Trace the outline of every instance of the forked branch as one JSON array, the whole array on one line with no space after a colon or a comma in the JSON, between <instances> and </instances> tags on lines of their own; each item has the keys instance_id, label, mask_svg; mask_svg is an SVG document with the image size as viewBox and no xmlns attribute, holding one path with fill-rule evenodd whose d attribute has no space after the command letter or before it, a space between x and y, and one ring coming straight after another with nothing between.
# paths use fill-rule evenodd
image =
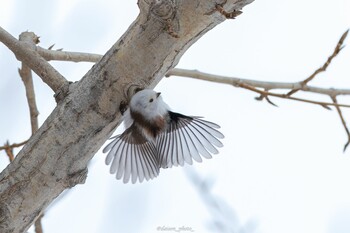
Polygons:
<instances>
[{"instance_id":1,"label":"forked branch","mask_svg":"<svg viewBox=\"0 0 350 233\"><path fill-rule=\"evenodd\" d=\"M350 89L321 88L308 85L308 83L316 77L320 73L325 71L334 59L344 47L343 44L348 34L349 29L343 33L332 54L328 58L326 62L321 67L314 71L312 75L300 82L292 83L288 83L268 82L230 77L209 74L194 70L176 69L169 71L165 77L174 76L188 77L208 81L227 84L246 89L260 94L261 95L255 99L260 100L266 99L272 105L276 106L269 98L269 96L299 101L319 105L329 110L331 105L335 107L340 118L343 126L348 136L348 140L344 147L344 152L350 143L350 132L347 126L340 107L350 108L350 105L338 103L336 97L342 95L350 95ZM310 92L329 96L332 100L332 102L324 102L302 98L293 97L292 95L299 91ZM286 94L282 94L270 91L275 89L289 89L290 91Z\"/></svg>"},{"instance_id":2,"label":"forked branch","mask_svg":"<svg viewBox=\"0 0 350 233\"><path fill-rule=\"evenodd\" d=\"M9 144L8 140L4 145L5 146L0 146L0 151L3 150L5 151L10 161L11 162L12 162L14 158L13 149L14 148L20 147L27 143L28 140L25 141L20 143Z\"/></svg>"},{"instance_id":3,"label":"forked branch","mask_svg":"<svg viewBox=\"0 0 350 233\"><path fill-rule=\"evenodd\" d=\"M333 59L334 58L335 58L344 47L343 44L348 34L349 30L346 30L341 37L338 42L333 52L328 58L326 62L319 68L312 73L309 77L302 81L300 83L301 86L304 86L312 80L320 73L326 71L326 70L331 63ZM287 93L288 96L290 96L300 90L300 88L296 88Z\"/></svg>"},{"instance_id":4,"label":"forked branch","mask_svg":"<svg viewBox=\"0 0 350 233\"><path fill-rule=\"evenodd\" d=\"M0 41L8 47L15 55L17 59L23 62L39 76L56 94L68 81L56 70L43 58L39 55L37 51L35 51L35 44L29 43L26 41L20 41L15 38L1 27L0 28ZM39 38L32 33L33 37Z\"/></svg>"}]
</instances>

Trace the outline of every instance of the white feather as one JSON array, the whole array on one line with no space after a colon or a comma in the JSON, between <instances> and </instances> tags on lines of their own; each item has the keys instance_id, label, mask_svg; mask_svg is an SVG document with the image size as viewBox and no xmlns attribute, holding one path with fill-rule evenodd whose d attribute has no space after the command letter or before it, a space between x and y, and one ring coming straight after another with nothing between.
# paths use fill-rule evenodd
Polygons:
<instances>
[{"instance_id":1,"label":"white feather","mask_svg":"<svg viewBox=\"0 0 350 233\"><path fill-rule=\"evenodd\" d=\"M134 95L130 102L129 107L123 115L124 125L127 130L121 135L115 136L113 140L102 151L108 154L105 161L107 165L111 165L110 172L116 174L116 179L123 179L124 183L148 180L152 179L158 176L160 168L166 168L174 166L184 166L185 163L193 165L193 161L202 162L202 157L209 159L212 155L218 153L217 147L223 146L220 140L224 137L222 133L216 130L220 128L217 124L203 120L198 117L188 117L177 113L169 112L169 106L162 99L159 93L152 90L142 90ZM153 136L149 134L149 129L145 126L145 122L150 122L150 124L159 116L170 120L169 125L164 125L164 129L160 131L158 135ZM132 118L136 112L146 121L138 121ZM154 126L150 125L151 130Z\"/></svg>"}]
</instances>

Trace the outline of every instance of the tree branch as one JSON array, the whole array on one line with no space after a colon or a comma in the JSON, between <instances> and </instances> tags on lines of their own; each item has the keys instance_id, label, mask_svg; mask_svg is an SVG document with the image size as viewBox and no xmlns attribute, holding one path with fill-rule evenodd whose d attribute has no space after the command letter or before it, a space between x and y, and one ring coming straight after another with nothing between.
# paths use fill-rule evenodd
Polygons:
<instances>
[{"instance_id":1,"label":"tree branch","mask_svg":"<svg viewBox=\"0 0 350 233\"><path fill-rule=\"evenodd\" d=\"M38 115L39 113L36 104L35 95L32 77L31 69L22 62L22 67L23 68L19 69L19 74L24 84L26 91L26 95L29 108L30 112L31 125L32 129L32 134L34 134L38 129ZM26 42L35 46L35 44L39 42L38 38L36 37L34 33L30 32L22 32L20 36L20 41Z\"/></svg>"},{"instance_id":2,"label":"tree branch","mask_svg":"<svg viewBox=\"0 0 350 233\"><path fill-rule=\"evenodd\" d=\"M20 143L15 143L10 145L8 141L3 145L5 146L0 146L0 151L3 150L5 150L6 153L9 158L10 162L12 162L14 160L13 149L14 148L23 146L28 140L25 141Z\"/></svg>"},{"instance_id":3,"label":"tree branch","mask_svg":"<svg viewBox=\"0 0 350 233\"><path fill-rule=\"evenodd\" d=\"M246 84L253 87L259 88L263 88L264 90L283 89L292 90L297 89L306 92L328 95L329 96L350 95L350 89L324 88L317 87L308 85L303 85L299 82L290 83L286 82L272 82L255 80L245 79L234 77L223 76L210 74L202 72L195 70L189 70L178 68L174 68L169 71L166 75L166 77L175 76L188 77L200 80L209 81L219 83L232 85L238 87L241 83ZM54 50L44 49L38 46L37 50L45 59L50 60L72 61L75 62L98 62L103 56L98 54L84 53L80 53L65 51L60 51ZM281 94L279 97L284 98L288 98ZM335 104L329 103L331 105Z\"/></svg>"},{"instance_id":4,"label":"tree branch","mask_svg":"<svg viewBox=\"0 0 350 233\"><path fill-rule=\"evenodd\" d=\"M336 95L334 96L343 95L350 95L350 89L345 89L323 88L312 86L307 85L303 86L298 82L293 83L291 82L274 82L246 79L234 77L223 76L206 73L195 70L191 70L175 68L166 73L166 77L175 76L192 78L207 81L218 83L227 84L237 87L242 83L251 86L258 88L262 88L267 90L280 89L291 89L300 88L301 91L329 95Z\"/></svg>"},{"instance_id":5,"label":"tree branch","mask_svg":"<svg viewBox=\"0 0 350 233\"><path fill-rule=\"evenodd\" d=\"M343 43L347 36L349 30L346 30L341 37L336 46L332 54L328 57L327 61L323 64L323 66L314 71L313 74L304 80L300 82L300 85L303 86L307 85L307 83L314 79L319 73L326 71L326 70L331 63L333 59L334 58L338 55L340 51L344 48ZM290 96L300 90L302 88L296 88L287 93L288 96Z\"/></svg>"},{"instance_id":6,"label":"tree branch","mask_svg":"<svg viewBox=\"0 0 350 233\"><path fill-rule=\"evenodd\" d=\"M35 98L34 85L33 87L32 73L29 67L27 66L22 62L22 67L23 68L19 69L19 73L24 84L26 91L26 95L29 108L31 125L32 132L32 136L38 129L38 117L39 113L37 109ZM38 39L33 41L36 37L34 33L28 32L23 32L20 36L20 41L25 41L29 43L33 43L34 47L39 40ZM41 220L43 216L43 214L41 214L35 221L34 225L35 231L35 233L43 233Z\"/></svg>"},{"instance_id":7,"label":"tree branch","mask_svg":"<svg viewBox=\"0 0 350 233\"><path fill-rule=\"evenodd\" d=\"M67 80L60 74L44 59L35 51L35 46L34 46L26 40L25 42L19 41L11 35L0 26L0 41L8 47L15 55L18 60L23 62L39 76L56 94L60 89L60 88L67 84ZM32 33L32 41L37 41L38 37Z\"/></svg>"},{"instance_id":8,"label":"tree branch","mask_svg":"<svg viewBox=\"0 0 350 233\"><path fill-rule=\"evenodd\" d=\"M34 88L33 83L31 70L22 62L22 68L18 70L25 87L27 100L29 108L32 133L33 134L38 128L38 115L39 113L36 105Z\"/></svg>"},{"instance_id":9,"label":"tree branch","mask_svg":"<svg viewBox=\"0 0 350 233\"><path fill-rule=\"evenodd\" d=\"M350 89L340 89L328 88L330 89L316 87L307 85L301 86L299 82L294 83L274 82L270 82L254 80L223 76L209 74L195 70L188 70L175 68L169 71L166 75L166 77L174 76L185 77L208 81L219 83L227 84L231 85L235 87L239 87L250 90L256 92L265 96L271 96L299 101L315 104L323 105L328 106L334 106L336 105L344 107L350 107L350 105L340 104L336 104L332 103L315 101L292 97L285 94L280 94L267 91L265 90L281 89L291 89L300 88L301 91L316 93L331 96L346 95L350 95ZM260 90L256 88L263 88L264 90Z\"/></svg>"},{"instance_id":10,"label":"tree branch","mask_svg":"<svg viewBox=\"0 0 350 233\"><path fill-rule=\"evenodd\" d=\"M272 105L276 106L268 97L270 96L315 104L319 105L329 110L331 105L336 108L341 120L343 126L348 136L348 140L344 147L344 152L350 143L350 132L347 126L340 107L350 107L350 105L338 103L336 97L340 95L350 95L350 89L346 89L322 88L310 86L307 84L318 74L325 71L332 61L339 53L342 50L344 41L347 36L349 29L343 33L334 50L322 67L318 68L313 74L301 82L291 83L286 83L268 82L253 80L243 79L232 77L213 75L194 70L174 69L170 71L166 74L166 77L175 76L188 77L203 80L220 83L228 84L246 89L260 94L261 95L255 99L260 100L266 99ZM293 94L300 90L305 92L309 92L327 95L331 98L333 102L322 102L300 98L292 97ZM291 89L287 94L282 94L271 92L269 91L275 89ZM263 90L257 89L259 88L263 88Z\"/></svg>"},{"instance_id":11,"label":"tree branch","mask_svg":"<svg viewBox=\"0 0 350 233\"><path fill-rule=\"evenodd\" d=\"M119 40L89 72L78 82L69 85L66 94L43 124L31 138L18 154L14 160L0 175L0 233L25 232L50 203L66 189L85 182L88 162L121 122L121 115L118 109L121 103L127 101L136 88L154 87L168 71L176 65L186 50L202 36L225 19L219 12L209 16L204 14L215 6L216 2L212 0L175 1L175 6L171 7L172 0L152 0L150 5L147 0L139 0L140 14L128 30ZM231 10L241 8L253 0L229 1L225 6ZM165 31L170 20L173 26L173 30L180 38L175 38ZM30 68L35 69L26 63Z\"/></svg>"},{"instance_id":12,"label":"tree branch","mask_svg":"<svg viewBox=\"0 0 350 233\"><path fill-rule=\"evenodd\" d=\"M53 60L65 61L80 62L98 62L102 57L102 55L89 53L74 52L62 51L57 50L45 49L39 46L37 46L37 51L44 59L48 61Z\"/></svg>"},{"instance_id":13,"label":"tree branch","mask_svg":"<svg viewBox=\"0 0 350 233\"><path fill-rule=\"evenodd\" d=\"M348 139L344 146L343 151L345 152L347 148L350 143L350 132L347 126L341 110L339 106L337 105L336 106L336 108L339 116L341 120L343 126L346 132ZM334 96L331 97L331 98L335 104L336 104L337 104L337 101L336 97Z\"/></svg>"}]
</instances>

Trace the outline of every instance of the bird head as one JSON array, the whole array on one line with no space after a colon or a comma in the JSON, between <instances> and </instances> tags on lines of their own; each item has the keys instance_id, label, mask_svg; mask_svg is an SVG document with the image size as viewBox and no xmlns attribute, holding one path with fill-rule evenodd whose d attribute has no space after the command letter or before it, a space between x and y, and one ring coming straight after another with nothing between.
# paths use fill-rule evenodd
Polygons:
<instances>
[{"instance_id":1,"label":"bird head","mask_svg":"<svg viewBox=\"0 0 350 233\"><path fill-rule=\"evenodd\" d=\"M161 93L155 91L150 89L144 89L144 90L137 92L132 98L130 102L130 110L134 112L136 112L140 114L145 118L149 120L152 120L157 116L166 114L168 110L168 106L164 103L160 95Z\"/></svg>"}]
</instances>

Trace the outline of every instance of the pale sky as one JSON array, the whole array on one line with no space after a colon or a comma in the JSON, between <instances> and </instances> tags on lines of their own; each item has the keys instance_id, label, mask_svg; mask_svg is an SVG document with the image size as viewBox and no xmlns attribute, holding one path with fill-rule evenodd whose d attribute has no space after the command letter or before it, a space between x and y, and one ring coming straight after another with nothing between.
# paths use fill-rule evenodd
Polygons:
<instances>
[{"instance_id":1,"label":"pale sky","mask_svg":"<svg viewBox=\"0 0 350 233\"><path fill-rule=\"evenodd\" d=\"M216 232L212 226L213 213L184 171L193 169L204 179L212 182L211 192L226 210L223 217L215 213L217 218L227 218L237 232L280 233L343 233L350 231L350 149L343 154L342 150L347 138L336 111L328 111L316 105L271 98L279 107L255 100L256 94L229 86L184 78L172 77L163 79L155 89L162 92L163 98L174 111L189 115L199 115L219 124L225 136L224 146L213 159L182 168L162 169L159 177L149 182L132 185L116 180L104 163L105 155L99 151L92 160L86 184L77 186L68 192L47 211L43 219L44 233L95 233L172 232L158 230L158 227L190 227L196 232ZM350 27L350 2L345 0L327 1L323 0L291 1L266 0L254 2L243 9L243 13L235 20L227 20L205 35L184 54L177 67L198 70L209 73L257 80L283 82L294 82L303 80L324 63L333 50L342 33ZM34 1L2 0L0 7L0 25L15 36L26 30L33 31L41 37L40 47L48 47L53 44L65 50L104 54L126 30L138 14L137 1L95 0ZM0 145L8 140L13 143L26 140L30 134L29 114L22 82L16 71L20 64L6 47L0 44L0 106L2 110L0 128ZM310 83L315 86L341 88L350 88L350 46L347 38L345 48L325 72ZM52 92L36 75L34 78L40 125L55 106ZM91 63L51 62L69 81L77 81L92 67ZM299 97L330 101L327 97L299 93ZM9 164L5 153L0 152L0 171ZM343 109L344 116L350 125L350 109ZM339 102L350 104L350 97L342 97Z\"/></svg>"}]
</instances>

